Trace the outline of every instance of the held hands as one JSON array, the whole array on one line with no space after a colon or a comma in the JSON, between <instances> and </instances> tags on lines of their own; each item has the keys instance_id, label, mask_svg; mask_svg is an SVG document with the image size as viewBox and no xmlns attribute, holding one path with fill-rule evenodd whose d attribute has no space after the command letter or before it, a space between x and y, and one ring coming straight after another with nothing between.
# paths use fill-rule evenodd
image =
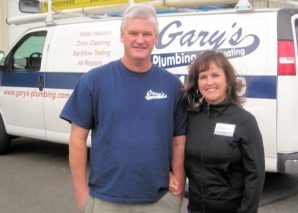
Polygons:
<instances>
[{"instance_id":1,"label":"held hands","mask_svg":"<svg viewBox=\"0 0 298 213\"><path fill-rule=\"evenodd\" d=\"M169 190L172 194L176 196L180 195L180 197L183 191L183 185L179 183L175 176L170 172L169 175Z\"/></svg>"}]
</instances>

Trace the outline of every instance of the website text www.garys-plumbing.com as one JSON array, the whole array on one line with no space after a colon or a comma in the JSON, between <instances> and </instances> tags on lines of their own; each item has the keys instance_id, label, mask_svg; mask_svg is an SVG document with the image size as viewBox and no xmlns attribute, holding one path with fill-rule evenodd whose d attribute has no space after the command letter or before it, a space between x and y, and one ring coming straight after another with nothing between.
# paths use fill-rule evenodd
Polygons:
<instances>
[{"instance_id":1,"label":"website text www.garys-plumbing.com","mask_svg":"<svg viewBox=\"0 0 298 213\"><path fill-rule=\"evenodd\" d=\"M11 96L17 98L48 98L53 100L60 99L66 99L72 94L69 92L61 92L42 90L44 91L28 90L11 89L7 89L3 91L3 95L6 96Z\"/></svg>"}]
</instances>

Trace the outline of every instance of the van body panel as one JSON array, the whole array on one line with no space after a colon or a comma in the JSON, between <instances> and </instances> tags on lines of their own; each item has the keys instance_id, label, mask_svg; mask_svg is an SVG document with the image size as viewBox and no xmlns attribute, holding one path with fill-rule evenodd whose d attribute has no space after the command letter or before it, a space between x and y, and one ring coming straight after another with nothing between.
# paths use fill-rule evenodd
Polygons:
<instances>
[{"instance_id":1,"label":"van body panel","mask_svg":"<svg viewBox=\"0 0 298 213\"><path fill-rule=\"evenodd\" d=\"M188 67L194 57L206 49L215 49L224 53L229 59L238 73L239 78L246 83L245 94L247 98L244 108L251 112L256 118L263 137L265 152L266 171L283 172L291 165L289 161L296 157L292 154L298 151L298 108L297 103L298 95L294 91L298 90L297 76L278 76L278 41L282 39L295 41L295 61L297 57L297 49L298 45L296 31L298 10L286 9L268 9L239 13L231 10L221 11L159 15L159 27L160 31L159 40L152 54L151 60L155 64L168 70L176 75L183 81L187 78ZM1 84L0 103L0 111L8 133L14 135L25 135L67 144L70 130L69 124L59 118L59 114L81 75L93 68L118 59L123 55L123 46L120 41L120 18L109 18L97 20L92 19L80 21L76 23L65 23L47 27L36 28L29 31L22 38L31 33L47 32L39 70L22 72L9 69L10 58L18 44L17 41L8 53L6 61L7 69L0 73ZM7 90L14 94L24 92L23 97L9 94ZM21 105L26 106L24 111L20 110ZM90 136L87 144L90 144Z\"/></svg>"},{"instance_id":2,"label":"van body panel","mask_svg":"<svg viewBox=\"0 0 298 213\"><path fill-rule=\"evenodd\" d=\"M54 72L85 72L97 66L100 66L116 59L120 58L123 54L122 45L120 41L120 19L112 19L109 21L94 21L87 23L80 23L73 25L62 25L55 27L55 32L52 38L53 41L50 46L49 50L47 70ZM62 61L60 60L65 58L64 63L56 63ZM66 31L68 35L64 35ZM56 50L60 47L60 51Z\"/></svg>"},{"instance_id":3,"label":"van body panel","mask_svg":"<svg viewBox=\"0 0 298 213\"><path fill-rule=\"evenodd\" d=\"M277 142L278 140L277 149L277 153L289 153L298 152L298 99L297 95L298 87L298 80L296 75L295 77L289 76L280 76L278 82L278 116L277 121L278 119L277 125L278 133Z\"/></svg>"}]
</instances>

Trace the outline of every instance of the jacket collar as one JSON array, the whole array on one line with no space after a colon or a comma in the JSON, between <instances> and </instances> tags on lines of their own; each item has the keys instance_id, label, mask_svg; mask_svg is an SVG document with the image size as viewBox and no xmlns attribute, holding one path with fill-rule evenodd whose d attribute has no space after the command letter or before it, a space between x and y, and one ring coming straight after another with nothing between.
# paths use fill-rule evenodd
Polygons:
<instances>
[{"instance_id":1,"label":"jacket collar","mask_svg":"<svg viewBox=\"0 0 298 213\"><path fill-rule=\"evenodd\" d=\"M211 115L219 115L223 114L225 110L226 110L228 106L232 105L232 102L228 100L224 100L224 101L218 104L211 104L207 103L204 99L203 101L202 106L202 111L205 112L208 116Z\"/></svg>"}]
</instances>

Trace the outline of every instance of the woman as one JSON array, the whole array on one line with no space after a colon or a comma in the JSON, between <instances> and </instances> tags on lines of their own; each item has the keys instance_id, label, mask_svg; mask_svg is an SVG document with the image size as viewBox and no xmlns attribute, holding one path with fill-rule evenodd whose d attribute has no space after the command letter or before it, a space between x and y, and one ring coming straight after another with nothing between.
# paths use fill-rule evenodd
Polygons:
<instances>
[{"instance_id":1,"label":"woman","mask_svg":"<svg viewBox=\"0 0 298 213\"><path fill-rule=\"evenodd\" d=\"M187 140L185 150L185 166L186 174L189 180L189 200L188 209L190 213L253 213L257 211L265 176L264 165L264 153L261 134L258 127L256 120L253 115L243 109L240 105L244 102L244 98L240 95L243 85L241 81L237 81L236 74L232 66L222 53L211 50L199 55L190 66L189 73L189 77L185 91L185 96L188 112L188 127ZM170 191L175 192L179 184L172 178L170 182Z\"/></svg>"}]
</instances>

